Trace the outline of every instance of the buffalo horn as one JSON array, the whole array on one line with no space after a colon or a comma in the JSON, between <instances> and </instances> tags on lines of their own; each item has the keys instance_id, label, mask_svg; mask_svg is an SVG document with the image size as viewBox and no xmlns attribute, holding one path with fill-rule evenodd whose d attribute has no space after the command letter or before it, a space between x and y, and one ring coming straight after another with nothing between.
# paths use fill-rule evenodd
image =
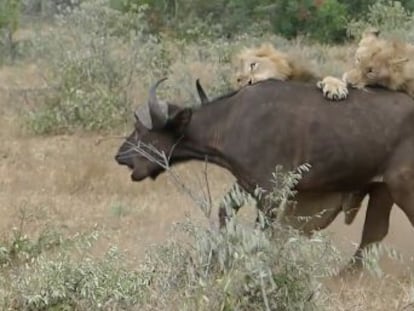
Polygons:
<instances>
[{"instance_id":1,"label":"buffalo horn","mask_svg":"<svg viewBox=\"0 0 414 311\"><path fill-rule=\"evenodd\" d=\"M155 129L160 129L164 127L167 121L168 117L166 109L163 109L162 105L165 105L165 102L160 103L157 98L156 94L156 90L159 85L168 78L166 78L166 77L159 80L151 87L149 97L148 103L149 107L149 110L152 122L152 128Z\"/></svg>"},{"instance_id":2,"label":"buffalo horn","mask_svg":"<svg viewBox=\"0 0 414 311\"><path fill-rule=\"evenodd\" d=\"M201 84L199 79L197 79L196 82L196 86L198 94L200 98L201 102L202 105L208 103L209 101L209 100Z\"/></svg>"}]
</instances>

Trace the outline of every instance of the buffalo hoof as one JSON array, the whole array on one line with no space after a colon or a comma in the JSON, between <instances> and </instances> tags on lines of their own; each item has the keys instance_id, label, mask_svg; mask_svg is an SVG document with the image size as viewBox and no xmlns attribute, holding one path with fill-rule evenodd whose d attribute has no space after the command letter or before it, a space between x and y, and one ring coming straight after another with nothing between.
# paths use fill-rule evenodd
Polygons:
<instances>
[{"instance_id":1,"label":"buffalo hoof","mask_svg":"<svg viewBox=\"0 0 414 311\"><path fill-rule=\"evenodd\" d=\"M338 274L339 277L345 279L359 277L363 272L363 267L362 260L359 258L354 258L347 264L343 269L342 268Z\"/></svg>"}]
</instances>

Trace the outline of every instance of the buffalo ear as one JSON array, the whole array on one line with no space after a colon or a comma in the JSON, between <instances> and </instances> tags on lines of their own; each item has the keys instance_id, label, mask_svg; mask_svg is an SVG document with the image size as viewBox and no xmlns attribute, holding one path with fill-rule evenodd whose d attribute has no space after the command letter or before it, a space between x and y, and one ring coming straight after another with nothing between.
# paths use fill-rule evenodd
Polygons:
<instances>
[{"instance_id":1,"label":"buffalo ear","mask_svg":"<svg viewBox=\"0 0 414 311\"><path fill-rule=\"evenodd\" d=\"M175 111L169 116L168 125L172 129L177 132L182 133L188 125L190 123L192 115L192 110L189 108L184 108Z\"/></svg>"}]
</instances>

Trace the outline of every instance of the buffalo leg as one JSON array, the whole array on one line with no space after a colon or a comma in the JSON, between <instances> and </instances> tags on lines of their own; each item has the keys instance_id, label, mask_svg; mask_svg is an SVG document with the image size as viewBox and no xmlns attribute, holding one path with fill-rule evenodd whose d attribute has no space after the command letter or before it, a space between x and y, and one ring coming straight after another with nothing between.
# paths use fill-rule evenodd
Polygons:
<instances>
[{"instance_id":1,"label":"buffalo leg","mask_svg":"<svg viewBox=\"0 0 414 311\"><path fill-rule=\"evenodd\" d=\"M391 209L394 202L389 190L387 186L383 183L379 183L371 186L369 193L369 198L363 230L360 244L354 255L352 260L348 265L345 271L356 270L362 267L362 258L364 249L383 240L388 233Z\"/></svg>"},{"instance_id":2,"label":"buffalo leg","mask_svg":"<svg viewBox=\"0 0 414 311\"><path fill-rule=\"evenodd\" d=\"M368 193L370 189L365 189L360 191L351 193L348 195L344 195L343 203L343 207L342 209L345 215L345 224L350 225L354 220L361 206L363 200Z\"/></svg>"},{"instance_id":3,"label":"buffalo leg","mask_svg":"<svg viewBox=\"0 0 414 311\"><path fill-rule=\"evenodd\" d=\"M395 202L403 211L413 226L414 226L414 156L413 158L414 150L414 143L410 142L402 146L399 151L394 157L390 163L390 166L384 177L384 179L388 186Z\"/></svg>"}]
</instances>

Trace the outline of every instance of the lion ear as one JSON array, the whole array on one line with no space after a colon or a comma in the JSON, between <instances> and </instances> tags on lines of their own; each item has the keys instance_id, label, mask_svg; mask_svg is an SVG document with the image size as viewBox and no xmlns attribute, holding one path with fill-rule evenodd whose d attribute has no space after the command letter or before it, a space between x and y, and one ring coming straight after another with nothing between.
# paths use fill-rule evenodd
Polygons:
<instances>
[{"instance_id":1,"label":"lion ear","mask_svg":"<svg viewBox=\"0 0 414 311\"><path fill-rule=\"evenodd\" d=\"M395 58L391 60L390 59L390 64L393 65L398 65L409 61L409 59L405 57L401 57L399 58Z\"/></svg>"}]
</instances>

